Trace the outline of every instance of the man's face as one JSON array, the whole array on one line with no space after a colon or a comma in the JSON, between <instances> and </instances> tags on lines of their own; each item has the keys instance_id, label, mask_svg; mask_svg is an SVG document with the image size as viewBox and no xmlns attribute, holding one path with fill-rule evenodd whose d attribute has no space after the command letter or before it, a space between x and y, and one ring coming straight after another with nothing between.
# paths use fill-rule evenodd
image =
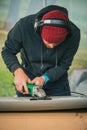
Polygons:
<instances>
[{"instance_id":1,"label":"man's face","mask_svg":"<svg viewBox=\"0 0 87 130\"><path fill-rule=\"evenodd\" d=\"M46 41L43 39L43 41L46 47L51 49L56 47L58 44L54 43L50 43Z\"/></svg>"}]
</instances>

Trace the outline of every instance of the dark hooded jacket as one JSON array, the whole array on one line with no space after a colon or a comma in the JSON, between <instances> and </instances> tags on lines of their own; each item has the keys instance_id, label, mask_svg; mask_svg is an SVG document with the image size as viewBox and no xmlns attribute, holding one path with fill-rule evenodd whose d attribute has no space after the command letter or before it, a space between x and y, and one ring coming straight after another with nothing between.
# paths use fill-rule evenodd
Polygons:
<instances>
[{"instance_id":1,"label":"dark hooded jacket","mask_svg":"<svg viewBox=\"0 0 87 130\"><path fill-rule=\"evenodd\" d=\"M40 20L44 14L50 11L55 10L60 10L64 12L68 15L68 11L65 8L57 6L52 5L46 7L41 10L36 14L30 15L19 20L13 28L12 28L7 37L4 48L2 50L2 56L4 60L5 63L11 72L14 72L17 68L21 67L32 73L32 74L36 76L40 76L44 74L46 74L49 78L51 82L62 79L62 82L68 78L67 76L67 72L71 64L75 54L78 48L80 39L80 31L78 27L71 22L71 27L69 35L67 37L64 42L63 42L54 48L52 49L46 48L46 47L43 42L40 35L40 28L36 33L34 27L35 19L36 19ZM20 64L16 56L17 52L18 53L21 52L21 54L22 64Z\"/></svg>"}]
</instances>

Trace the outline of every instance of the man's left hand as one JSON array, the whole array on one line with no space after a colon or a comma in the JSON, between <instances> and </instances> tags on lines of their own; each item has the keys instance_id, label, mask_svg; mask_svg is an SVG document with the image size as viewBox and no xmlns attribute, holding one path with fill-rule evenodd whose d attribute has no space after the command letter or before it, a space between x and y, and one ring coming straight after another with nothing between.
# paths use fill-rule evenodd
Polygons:
<instances>
[{"instance_id":1,"label":"man's left hand","mask_svg":"<svg viewBox=\"0 0 87 130\"><path fill-rule=\"evenodd\" d=\"M45 78L41 76L39 77L35 77L31 82L30 80L30 84L33 84L43 87L45 80Z\"/></svg>"}]
</instances>

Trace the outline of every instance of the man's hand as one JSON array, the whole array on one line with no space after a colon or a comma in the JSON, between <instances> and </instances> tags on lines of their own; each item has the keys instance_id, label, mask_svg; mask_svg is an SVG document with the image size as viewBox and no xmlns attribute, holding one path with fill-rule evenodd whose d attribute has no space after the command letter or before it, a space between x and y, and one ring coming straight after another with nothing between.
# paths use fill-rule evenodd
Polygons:
<instances>
[{"instance_id":1,"label":"man's hand","mask_svg":"<svg viewBox=\"0 0 87 130\"><path fill-rule=\"evenodd\" d=\"M30 79L29 78L22 69L23 68L17 68L19 69L15 70L14 75L15 76L14 79L14 83L17 91L18 91L24 94L28 94L29 93L26 83L30 83ZM23 90L24 88L24 92Z\"/></svg>"},{"instance_id":2,"label":"man's hand","mask_svg":"<svg viewBox=\"0 0 87 130\"><path fill-rule=\"evenodd\" d=\"M44 77L40 76L41 77L36 77L31 81L29 82L32 84L33 84L43 87L45 79Z\"/></svg>"}]
</instances>

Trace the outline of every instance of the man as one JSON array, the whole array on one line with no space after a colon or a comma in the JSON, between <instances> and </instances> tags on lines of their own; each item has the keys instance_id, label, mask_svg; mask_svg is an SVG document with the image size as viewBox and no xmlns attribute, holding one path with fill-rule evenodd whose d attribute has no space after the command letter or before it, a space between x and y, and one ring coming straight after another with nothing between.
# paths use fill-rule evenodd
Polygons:
<instances>
[{"instance_id":1,"label":"man","mask_svg":"<svg viewBox=\"0 0 87 130\"><path fill-rule=\"evenodd\" d=\"M47 95L51 96L66 95L70 95L70 89L68 81L68 76L67 72L72 62L74 56L78 48L80 39L80 30L71 22L70 21L68 17L68 11L64 7L54 6L56 5L51 5L44 8L37 13L23 18L17 22L15 26L12 28L8 35L7 39L5 43L5 47L2 50L2 56L3 58L5 63L9 69L14 75L14 81L16 89L16 92L18 96L30 96L29 91L26 84L28 83L38 85L42 87L46 93ZM21 54L22 64L20 64L16 56L17 52L18 53L21 52ZM24 90L23 92L23 88L24 86Z\"/></svg>"}]
</instances>

